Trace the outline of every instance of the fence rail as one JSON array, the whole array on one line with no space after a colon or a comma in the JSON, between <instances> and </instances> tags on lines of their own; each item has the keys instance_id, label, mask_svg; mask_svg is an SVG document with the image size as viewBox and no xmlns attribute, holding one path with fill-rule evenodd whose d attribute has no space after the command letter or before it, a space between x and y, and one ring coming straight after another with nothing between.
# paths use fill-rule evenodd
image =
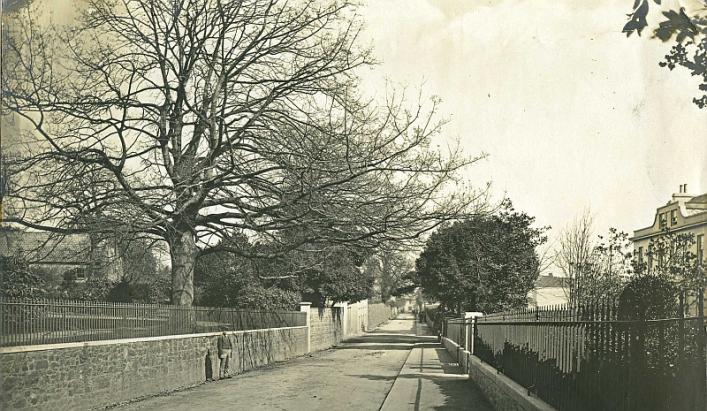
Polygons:
<instances>
[{"instance_id":1,"label":"fence rail","mask_svg":"<svg viewBox=\"0 0 707 411\"><path fill-rule=\"evenodd\" d=\"M264 311L206 307L184 307L164 305L53 300L36 300L4 299L0 298L0 346L15 346L116 339L161 336L232 330L245 330L299 326L306 326L306 313L287 311Z\"/></svg>"},{"instance_id":2,"label":"fence rail","mask_svg":"<svg viewBox=\"0 0 707 411\"><path fill-rule=\"evenodd\" d=\"M588 307L555 306L493 314L476 320L473 325L470 320L446 320L443 326L444 335L463 346L472 345L472 353L559 410L705 410L706 362L704 317L680 317L649 320L630 320L619 315L617 306L611 302Z\"/></svg>"}]
</instances>

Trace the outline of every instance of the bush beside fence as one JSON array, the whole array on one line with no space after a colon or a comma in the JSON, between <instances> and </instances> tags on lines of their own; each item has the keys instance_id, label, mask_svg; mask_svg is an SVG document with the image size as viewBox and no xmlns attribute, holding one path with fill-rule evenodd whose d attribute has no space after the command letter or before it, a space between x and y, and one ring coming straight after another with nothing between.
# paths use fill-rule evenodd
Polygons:
<instances>
[{"instance_id":1,"label":"bush beside fence","mask_svg":"<svg viewBox=\"0 0 707 411\"><path fill-rule=\"evenodd\" d=\"M703 317L672 318L649 320L633 320L619 319L617 305L610 303L590 307L576 308L565 306L547 307L494 314L478 319L473 326L470 320L457 319L443 321L443 334L461 346L472 345L473 354L492 366L559 410L705 410L706 367L705 362L705 325ZM473 340L465 336L473 332Z\"/></svg>"}]
</instances>

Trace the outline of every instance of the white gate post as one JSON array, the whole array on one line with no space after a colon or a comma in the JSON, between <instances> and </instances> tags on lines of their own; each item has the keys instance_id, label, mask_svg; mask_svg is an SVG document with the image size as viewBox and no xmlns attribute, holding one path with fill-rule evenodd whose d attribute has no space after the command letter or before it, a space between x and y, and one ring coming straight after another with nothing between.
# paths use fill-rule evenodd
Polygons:
<instances>
[{"instance_id":1,"label":"white gate post","mask_svg":"<svg viewBox=\"0 0 707 411\"><path fill-rule=\"evenodd\" d=\"M347 302L342 302L334 305L334 307L338 307L340 310L341 315L342 333L342 338L348 335L348 306Z\"/></svg>"},{"instance_id":2,"label":"white gate post","mask_svg":"<svg viewBox=\"0 0 707 411\"><path fill-rule=\"evenodd\" d=\"M306 351L307 353L311 352L311 319L310 315L311 307L312 302L300 302L300 311L306 313Z\"/></svg>"}]
</instances>

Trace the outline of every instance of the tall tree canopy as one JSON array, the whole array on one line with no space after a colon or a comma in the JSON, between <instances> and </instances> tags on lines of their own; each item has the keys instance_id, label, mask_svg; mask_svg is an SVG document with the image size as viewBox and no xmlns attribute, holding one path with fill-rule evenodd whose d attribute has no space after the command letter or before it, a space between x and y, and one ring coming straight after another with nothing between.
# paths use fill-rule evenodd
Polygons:
<instances>
[{"instance_id":1,"label":"tall tree canopy","mask_svg":"<svg viewBox=\"0 0 707 411\"><path fill-rule=\"evenodd\" d=\"M674 43L670 51L659 64L672 70L679 66L689 70L690 74L701 78L699 89L703 94L699 97L693 98L693 102L700 108L707 108L707 0L693 0L694 10L689 11L685 8L662 10L662 19L653 32L656 37L665 42L673 41ZM648 17L652 2L656 6L661 7L661 0L634 0L633 9L629 15L629 20L622 30L629 36L634 32L640 35L648 25Z\"/></svg>"},{"instance_id":2,"label":"tall tree canopy","mask_svg":"<svg viewBox=\"0 0 707 411\"><path fill-rule=\"evenodd\" d=\"M454 310L492 312L525 306L527 302L527 293L531 290L538 275L539 261L535 248L547 241L544 236L545 228L532 228L534 218L513 209L511 202L507 199L498 213L473 217L442 228L430 236L424 250L416 262L417 276L425 294Z\"/></svg>"},{"instance_id":3,"label":"tall tree canopy","mask_svg":"<svg viewBox=\"0 0 707 411\"><path fill-rule=\"evenodd\" d=\"M437 102L408 105L403 96L391 92L383 105L359 98L355 70L371 62L371 51L357 46L360 24L349 1L205 0L86 0L87 6L71 28L44 27L36 22L37 6L29 6L16 11L5 35L2 84L3 110L29 124L25 156L13 166L13 190L6 196L8 220L32 228L64 233L142 234L165 240L171 253L173 304L192 304L194 264L198 255L223 250L220 240L236 232L278 243L280 253L308 244L374 246L392 241L406 246L442 222L470 214L483 198L480 192L466 187L449 194L460 170L476 160L462 156L456 147L436 151L431 143L443 124L436 119ZM307 235L282 237L280 232L306 229ZM250 250L233 248L228 250L245 256ZM257 252L249 257L271 257Z\"/></svg>"}]
</instances>

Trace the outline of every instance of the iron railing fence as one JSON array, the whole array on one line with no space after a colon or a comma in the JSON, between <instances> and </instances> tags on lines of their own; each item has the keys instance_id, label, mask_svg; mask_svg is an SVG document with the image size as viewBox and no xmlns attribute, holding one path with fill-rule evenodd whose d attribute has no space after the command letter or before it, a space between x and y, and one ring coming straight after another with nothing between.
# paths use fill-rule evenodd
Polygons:
<instances>
[{"instance_id":1,"label":"iron railing fence","mask_svg":"<svg viewBox=\"0 0 707 411\"><path fill-rule=\"evenodd\" d=\"M705 410L705 377L707 370L705 363L705 317L670 318L651 320L629 320L619 319L617 304L605 303L594 306L577 308L565 306L544 307L490 315L477 319L473 326L462 321L447 321L445 336L464 346L467 332L473 332L473 353L545 401L559 410Z\"/></svg>"},{"instance_id":2,"label":"iron railing fence","mask_svg":"<svg viewBox=\"0 0 707 411\"><path fill-rule=\"evenodd\" d=\"M443 329L443 335L460 345L462 347L466 348L467 335L470 331L471 320L469 320L459 318L453 319L447 319L444 324Z\"/></svg>"},{"instance_id":3,"label":"iron railing fence","mask_svg":"<svg viewBox=\"0 0 707 411\"><path fill-rule=\"evenodd\" d=\"M306 313L291 311L265 311L207 307L183 307L166 305L75 301L40 299L14 299L0 298L0 346L17 346L58 343L174 335L233 330L245 330L301 326L306 326Z\"/></svg>"}]
</instances>

